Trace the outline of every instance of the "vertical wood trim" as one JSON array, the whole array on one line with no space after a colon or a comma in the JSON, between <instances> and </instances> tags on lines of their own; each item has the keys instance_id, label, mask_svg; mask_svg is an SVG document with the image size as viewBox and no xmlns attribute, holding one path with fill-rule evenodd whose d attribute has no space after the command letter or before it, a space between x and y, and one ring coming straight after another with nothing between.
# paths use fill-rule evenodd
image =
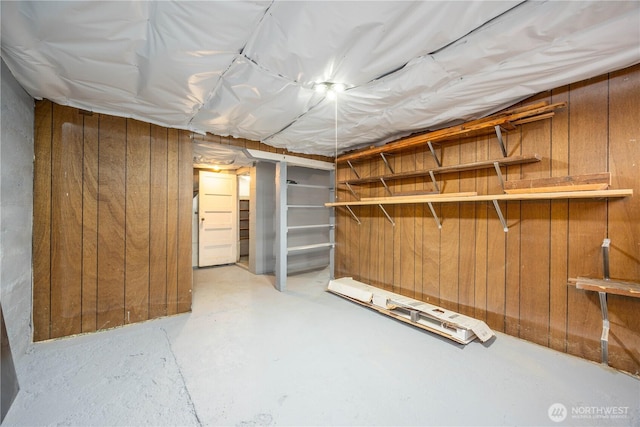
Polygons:
<instances>
[{"instance_id":1,"label":"vertical wood trim","mask_svg":"<svg viewBox=\"0 0 640 427\"><path fill-rule=\"evenodd\" d=\"M75 334L81 332L82 272L82 263L77 261L82 260L82 179L83 165L82 117L75 109L54 105L53 109L54 121L60 124L53 129L52 158L52 197L51 204L52 214L51 227L52 231L51 248L51 338Z\"/></svg>"},{"instance_id":2,"label":"vertical wood trim","mask_svg":"<svg viewBox=\"0 0 640 427\"><path fill-rule=\"evenodd\" d=\"M178 305L178 205L179 199L178 195L179 191L178 182L179 182L178 131L174 129L168 129L168 149L167 201L167 259L166 263L167 273L167 314L177 314Z\"/></svg>"},{"instance_id":3,"label":"vertical wood trim","mask_svg":"<svg viewBox=\"0 0 640 427\"><path fill-rule=\"evenodd\" d=\"M51 261L51 155L53 114L53 104L49 101L36 101L34 143L35 152L34 177L34 201L33 240L33 307L34 341L42 341L50 338L50 327Z\"/></svg>"},{"instance_id":4,"label":"vertical wood trim","mask_svg":"<svg viewBox=\"0 0 640 427\"><path fill-rule=\"evenodd\" d=\"M125 187L126 173L125 169L126 159L126 119L104 115L100 116L99 142L98 217L98 289L97 322L98 330L122 325L124 321L125 241Z\"/></svg>"},{"instance_id":5,"label":"vertical wood trim","mask_svg":"<svg viewBox=\"0 0 640 427\"><path fill-rule=\"evenodd\" d=\"M167 129L151 124L150 167L150 223L149 228L150 232L149 239L150 260L149 309L149 317L153 318L166 315L167 311L167 172Z\"/></svg>"},{"instance_id":6,"label":"vertical wood trim","mask_svg":"<svg viewBox=\"0 0 640 427\"><path fill-rule=\"evenodd\" d=\"M192 145L189 133L185 131L181 131L179 135L178 180L178 270L177 297L177 309L178 313L191 311L192 293L192 211L193 189L193 166Z\"/></svg>"},{"instance_id":7,"label":"vertical wood trim","mask_svg":"<svg viewBox=\"0 0 640 427\"><path fill-rule=\"evenodd\" d=\"M82 332L91 332L97 330L96 306L97 302L97 285L98 273L97 269L98 243L98 156L99 148L98 144L99 120L99 114L84 116L84 147L83 176L82 255Z\"/></svg>"},{"instance_id":8,"label":"vertical wood trim","mask_svg":"<svg viewBox=\"0 0 640 427\"><path fill-rule=\"evenodd\" d=\"M140 322L149 318L149 236L150 144L150 125L133 119L127 119L126 162L126 176L125 191L126 195L125 232L126 251L125 260L125 323Z\"/></svg>"}]
</instances>

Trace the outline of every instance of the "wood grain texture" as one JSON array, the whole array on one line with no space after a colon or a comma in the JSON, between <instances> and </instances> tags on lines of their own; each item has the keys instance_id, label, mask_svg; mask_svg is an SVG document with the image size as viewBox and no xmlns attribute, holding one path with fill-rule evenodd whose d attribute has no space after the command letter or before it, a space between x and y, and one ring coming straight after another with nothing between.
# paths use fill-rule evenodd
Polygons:
<instances>
[{"instance_id":1,"label":"wood grain texture","mask_svg":"<svg viewBox=\"0 0 640 427\"><path fill-rule=\"evenodd\" d=\"M400 251L400 289L398 293L413 298L415 295L415 228L416 206L412 204L410 205L404 205L395 211L400 212L395 220L398 230L397 234L401 240ZM400 155L400 172L416 169L415 154L415 150L410 150ZM401 181L401 191L415 191L416 187L416 178L409 178Z\"/></svg>"},{"instance_id":2,"label":"wood grain texture","mask_svg":"<svg viewBox=\"0 0 640 427\"><path fill-rule=\"evenodd\" d=\"M488 259L488 204L481 203L476 205L475 210L475 246L474 248L476 260L474 268L474 284L473 288L474 296L474 312L469 315L486 322L487 314L487 281ZM489 155L489 144L493 142L491 138L485 136L476 138L476 156L478 160L488 159ZM476 171L476 191L480 194L486 194L488 189L488 182L489 174L495 174L495 171L485 170Z\"/></svg>"},{"instance_id":3,"label":"wood grain texture","mask_svg":"<svg viewBox=\"0 0 640 427\"><path fill-rule=\"evenodd\" d=\"M125 192L126 170L126 119L101 115L100 122L99 149L99 169L98 190L99 194L98 209L98 282L97 325L98 329L110 328L124 324L124 314L125 302L124 298L125 264L125 212L126 196Z\"/></svg>"},{"instance_id":4,"label":"wood grain texture","mask_svg":"<svg viewBox=\"0 0 640 427\"><path fill-rule=\"evenodd\" d=\"M505 275L506 279L505 288L505 332L516 337L520 335L520 255L521 248L520 246L521 238L521 202L511 201L506 203L506 212L503 212L509 228L509 230L506 234L506 256ZM522 128L516 131L509 133L507 140L507 152L512 155L517 154L521 152ZM505 175L507 179L521 179L522 175L520 166L509 166Z\"/></svg>"},{"instance_id":5,"label":"wood grain texture","mask_svg":"<svg viewBox=\"0 0 640 427\"><path fill-rule=\"evenodd\" d=\"M372 225L372 210L378 208L371 206L364 206L359 209L359 216L361 223L357 229L358 232L356 241L357 247L356 251L361 254L358 265L358 276L362 282L371 283L371 264L370 241ZM370 176L371 162L362 162L357 165L359 175L365 177ZM362 194L369 194L370 189L366 186L361 186Z\"/></svg>"},{"instance_id":6,"label":"wood grain texture","mask_svg":"<svg viewBox=\"0 0 640 427\"><path fill-rule=\"evenodd\" d=\"M635 188L640 187L640 105L640 66L637 66L611 74L609 82L609 170L613 177L612 186L619 189L622 184ZM611 276L633 281L640 282L640 197L635 197L608 203L608 236L611 240L610 257L610 266ZM617 296L611 296L608 300L611 325L609 348L609 356L610 364L626 371L640 375L640 317L636 315L640 310L640 300L633 298Z\"/></svg>"},{"instance_id":7,"label":"wood grain texture","mask_svg":"<svg viewBox=\"0 0 640 427\"><path fill-rule=\"evenodd\" d=\"M475 282L476 250L476 213L477 205L474 203L461 203L459 208L460 212L459 221L460 243L465 242L460 247L460 259L465 261L459 263L458 280L458 311L464 315L473 316L475 311ZM476 138L468 138L460 142L460 163L471 163L477 161L477 151ZM460 172L459 179L459 191L466 192L476 192L476 171Z\"/></svg>"},{"instance_id":8,"label":"wood grain texture","mask_svg":"<svg viewBox=\"0 0 640 427\"><path fill-rule=\"evenodd\" d=\"M125 255L125 323L134 323L149 319L149 273L150 249L149 245L150 189L150 125L133 119L127 119L126 164L126 177L125 190L126 194L125 231L126 250Z\"/></svg>"},{"instance_id":9,"label":"wood grain texture","mask_svg":"<svg viewBox=\"0 0 640 427\"><path fill-rule=\"evenodd\" d=\"M568 246L568 201L551 201L551 230L550 277L549 313L550 319L550 347L559 351L566 351L567 311L567 291L566 282L568 278L567 268ZM552 133L551 156L550 168L552 176L567 176L568 170L569 115L568 108L557 112L551 121ZM569 87L565 87L553 90L551 95L554 102L567 102L569 97Z\"/></svg>"},{"instance_id":10,"label":"wood grain texture","mask_svg":"<svg viewBox=\"0 0 640 427\"><path fill-rule=\"evenodd\" d=\"M179 141L179 149L178 168L179 172L178 181L179 190L178 197L178 272L177 295L177 309L178 313L183 313L191 310L192 294L192 267L191 263L192 257L192 198L193 200L192 144L187 131L181 131Z\"/></svg>"},{"instance_id":11,"label":"wood grain texture","mask_svg":"<svg viewBox=\"0 0 640 427\"><path fill-rule=\"evenodd\" d=\"M99 122L100 114L84 115L83 150L84 150L83 167L82 246L82 332L91 332L97 330L96 308L97 304L98 272L98 185L99 153Z\"/></svg>"},{"instance_id":12,"label":"wood grain texture","mask_svg":"<svg viewBox=\"0 0 640 427\"><path fill-rule=\"evenodd\" d=\"M53 105L49 100L36 101L35 115L34 150L34 189L33 252L33 315L34 341L42 341L50 338L51 282L51 155L53 116Z\"/></svg>"},{"instance_id":13,"label":"wood grain texture","mask_svg":"<svg viewBox=\"0 0 640 427\"><path fill-rule=\"evenodd\" d=\"M422 299L423 291L423 261L424 242L423 238L424 228L425 210L429 209L423 204L415 205L414 229L414 298ZM415 149L415 168L419 170L425 168L424 155L424 149ZM425 187L424 180L416 179L415 185L416 191L424 191Z\"/></svg>"},{"instance_id":14,"label":"wood grain texture","mask_svg":"<svg viewBox=\"0 0 640 427\"><path fill-rule=\"evenodd\" d=\"M149 287L149 317L153 318L166 315L167 311L167 201L168 160L167 155L167 129L151 124L150 159L150 215L149 234L150 266L149 276L150 280Z\"/></svg>"},{"instance_id":15,"label":"wood grain texture","mask_svg":"<svg viewBox=\"0 0 640 427\"><path fill-rule=\"evenodd\" d=\"M441 206L442 223L440 249L441 250L440 259L440 287L439 291L440 305L444 308L458 312L459 301L458 300L459 294L458 283L459 285L460 241L460 203L454 203ZM442 165L455 164L460 162L460 148L459 144L453 144L442 148ZM442 193L454 193L460 191L459 184L456 174L450 174L443 183L442 188Z\"/></svg>"},{"instance_id":16,"label":"wood grain texture","mask_svg":"<svg viewBox=\"0 0 640 427\"><path fill-rule=\"evenodd\" d=\"M550 230L550 218L551 212L550 201L532 201L521 204L521 247L520 270L520 337L545 346L549 344L549 318ZM539 163L522 166L522 176L527 179L538 179L550 177L551 133L551 123L547 120L523 125L523 137L521 142L524 152L534 146L544 159Z\"/></svg>"},{"instance_id":17,"label":"wood grain texture","mask_svg":"<svg viewBox=\"0 0 640 427\"><path fill-rule=\"evenodd\" d=\"M605 76L570 85L569 127L569 175L607 171L608 78ZM605 201L569 201L569 203L569 224L568 271L569 277L587 276L602 277L601 242L606 236L607 221ZM597 295L589 295L583 291L568 288L568 320L567 351L572 354L592 360L600 360L600 338L601 322Z\"/></svg>"},{"instance_id":18,"label":"wood grain texture","mask_svg":"<svg viewBox=\"0 0 640 427\"><path fill-rule=\"evenodd\" d=\"M82 264L77 261L82 259L82 180L83 168L82 164L83 154L82 117L75 109L54 105L53 113L54 121L61 124L53 128L52 157L52 198L51 203L52 215L51 230L51 338L76 334L82 331L82 315L81 311L82 295Z\"/></svg>"},{"instance_id":19,"label":"wood grain texture","mask_svg":"<svg viewBox=\"0 0 640 427\"><path fill-rule=\"evenodd\" d=\"M504 332L505 328L506 277L506 251L507 233L505 233L493 206L487 205L487 212L487 324L493 329ZM502 190L496 172L487 176L487 193L496 194ZM497 143L497 139L492 138L488 145L490 159L502 154ZM506 203L499 203L502 212L506 214ZM502 168L502 173L506 175L506 168Z\"/></svg>"},{"instance_id":20,"label":"wood grain texture","mask_svg":"<svg viewBox=\"0 0 640 427\"><path fill-rule=\"evenodd\" d=\"M178 227L179 177L179 132L174 129L168 129L168 147L167 151L168 161L167 186L167 260L166 268L167 272L167 315L176 314L178 309Z\"/></svg>"}]
</instances>

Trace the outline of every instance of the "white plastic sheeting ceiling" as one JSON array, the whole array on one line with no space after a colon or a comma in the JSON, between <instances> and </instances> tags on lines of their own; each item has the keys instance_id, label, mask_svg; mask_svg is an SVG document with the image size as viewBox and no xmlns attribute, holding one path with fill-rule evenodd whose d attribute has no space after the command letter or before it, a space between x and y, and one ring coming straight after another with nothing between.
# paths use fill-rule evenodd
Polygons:
<instances>
[{"instance_id":1,"label":"white plastic sheeting ceiling","mask_svg":"<svg viewBox=\"0 0 640 427\"><path fill-rule=\"evenodd\" d=\"M325 1L117 2L55 2L2 2L2 56L16 78L32 96L93 111L136 118L161 125L250 139L298 152L333 155L348 149L392 140L405 135L487 115L535 93L640 63L640 2L565 1L535 2L376 1L372 2ZM347 90L338 95L337 103L314 90L314 83L323 81L346 83Z\"/></svg>"}]
</instances>

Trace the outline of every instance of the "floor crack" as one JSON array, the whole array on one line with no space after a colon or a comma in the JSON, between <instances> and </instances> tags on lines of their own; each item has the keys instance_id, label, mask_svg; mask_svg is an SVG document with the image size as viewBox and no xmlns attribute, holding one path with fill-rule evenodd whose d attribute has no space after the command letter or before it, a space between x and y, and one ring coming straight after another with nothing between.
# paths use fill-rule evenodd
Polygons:
<instances>
[{"instance_id":1,"label":"floor crack","mask_svg":"<svg viewBox=\"0 0 640 427\"><path fill-rule=\"evenodd\" d=\"M193 401L189 390L184 376L181 367L178 362L175 354L173 350L172 345L167 332L162 326L160 329L164 334L168 344L170 352L172 356L183 384L186 391L187 396L191 409L191 410L195 417L197 422L197 425L201 427L203 425L200 419Z\"/></svg>"}]
</instances>

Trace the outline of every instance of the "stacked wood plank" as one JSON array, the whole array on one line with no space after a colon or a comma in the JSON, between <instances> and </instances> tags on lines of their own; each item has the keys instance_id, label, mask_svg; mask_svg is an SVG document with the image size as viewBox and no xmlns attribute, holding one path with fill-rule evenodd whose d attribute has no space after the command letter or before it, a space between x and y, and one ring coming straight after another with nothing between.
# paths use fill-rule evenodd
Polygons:
<instances>
[{"instance_id":1,"label":"stacked wood plank","mask_svg":"<svg viewBox=\"0 0 640 427\"><path fill-rule=\"evenodd\" d=\"M442 143L453 140L459 137L465 137L493 132L496 126L500 126L508 130L513 129L518 125L546 119L553 117L555 110L566 107L567 103L563 102L550 104L542 101L488 116L484 118L445 128L409 137L377 147L371 147L339 156L336 162L343 162L372 157L376 155L390 153L417 147L429 143Z\"/></svg>"}]
</instances>

